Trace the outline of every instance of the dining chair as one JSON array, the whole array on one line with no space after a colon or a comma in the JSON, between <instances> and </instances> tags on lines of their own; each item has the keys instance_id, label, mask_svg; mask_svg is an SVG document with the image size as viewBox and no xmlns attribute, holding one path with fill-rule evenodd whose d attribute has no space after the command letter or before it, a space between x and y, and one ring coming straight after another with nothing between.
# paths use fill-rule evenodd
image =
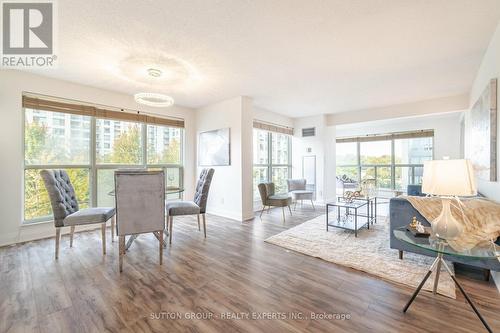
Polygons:
<instances>
[{"instance_id":1,"label":"dining chair","mask_svg":"<svg viewBox=\"0 0 500 333\"><path fill-rule=\"evenodd\" d=\"M200 215L202 216L204 233L204 237L206 238L206 219L205 215L209 191L214 172L214 168L204 168L201 172L197 182L196 189L193 201L175 201L166 203L167 225L170 245L172 242L173 220L174 216L191 215L197 215L198 229L200 231Z\"/></svg>"},{"instance_id":2,"label":"dining chair","mask_svg":"<svg viewBox=\"0 0 500 333\"><path fill-rule=\"evenodd\" d=\"M164 171L122 170L117 170L114 175L115 177L115 198L117 234L119 238L119 271L123 272L123 259L126 251L125 246L125 236L135 235L152 232L159 242L159 264L162 265L163 257L163 232L165 228L165 178Z\"/></svg>"},{"instance_id":3,"label":"dining chair","mask_svg":"<svg viewBox=\"0 0 500 333\"><path fill-rule=\"evenodd\" d=\"M48 170L41 170L40 174L43 180L49 196L54 217L54 224L56 228L55 249L55 259L58 260L61 234L61 228L70 226L70 247L72 247L75 228L76 226L92 224L101 224L102 250L104 256L106 253L106 222L111 219L111 228L113 233L115 222L115 209L112 207L96 207L79 209L79 205L74 188L66 171L62 169L52 169Z\"/></svg>"}]
</instances>

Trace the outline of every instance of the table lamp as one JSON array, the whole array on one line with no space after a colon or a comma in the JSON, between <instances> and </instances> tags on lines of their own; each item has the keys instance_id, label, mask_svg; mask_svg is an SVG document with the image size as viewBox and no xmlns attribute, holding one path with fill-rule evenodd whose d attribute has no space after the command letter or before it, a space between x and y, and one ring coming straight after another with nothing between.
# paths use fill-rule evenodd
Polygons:
<instances>
[{"instance_id":1,"label":"table lamp","mask_svg":"<svg viewBox=\"0 0 500 333\"><path fill-rule=\"evenodd\" d=\"M463 159L457 159L455 160L439 160L425 161L422 185L422 192L427 194L434 195L441 197L442 203L442 210L439 216L431 223L433 233L438 237L443 239L450 240L457 238L463 230L462 224L455 219L452 215L450 207L452 199L461 196L474 196L477 194L472 165L469 160Z\"/></svg>"}]
</instances>

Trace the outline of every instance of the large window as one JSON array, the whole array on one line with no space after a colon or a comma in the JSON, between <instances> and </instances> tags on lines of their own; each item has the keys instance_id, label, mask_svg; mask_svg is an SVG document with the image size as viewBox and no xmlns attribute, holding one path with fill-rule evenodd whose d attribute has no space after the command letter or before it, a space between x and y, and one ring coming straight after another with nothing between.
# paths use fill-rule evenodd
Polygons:
<instances>
[{"instance_id":1,"label":"large window","mask_svg":"<svg viewBox=\"0 0 500 333\"><path fill-rule=\"evenodd\" d=\"M423 172L423 162L433 159L433 131L425 131L425 134L421 132L389 134L380 136L355 138L346 138L338 140L336 145L337 175L346 175L350 178L359 181L370 179L374 179L379 189L387 189L406 190L408 184L421 184Z\"/></svg>"},{"instance_id":2,"label":"large window","mask_svg":"<svg viewBox=\"0 0 500 333\"><path fill-rule=\"evenodd\" d=\"M271 132L259 129L254 129L253 134L253 178L254 200L259 200L258 184L264 182L274 182L276 194L287 192L287 181L291 174L291 139L290 135L279 133Z\"/></svg>"},{"instance_id":3,"label":"large window","mask_svg":"<svg viewBox=\"0 0 500 333\"><path fill-rule=\"evenodd\" d=\"M63 168L67 170L77 195L80 207L101 206L114 206L114 198L109 192L114 189L114 171L120 168L135 168L164 169L167 189L181 188L183 179L182 158L183 128L147 124L140 122L118 120L25 108L24 141L25 148L24 187L24 222L31 222L49 220L52 212L48 195L40 175L40 169ZM168 199L180 198L180 194L169 194Z\"/></svg>"}]
</instances>

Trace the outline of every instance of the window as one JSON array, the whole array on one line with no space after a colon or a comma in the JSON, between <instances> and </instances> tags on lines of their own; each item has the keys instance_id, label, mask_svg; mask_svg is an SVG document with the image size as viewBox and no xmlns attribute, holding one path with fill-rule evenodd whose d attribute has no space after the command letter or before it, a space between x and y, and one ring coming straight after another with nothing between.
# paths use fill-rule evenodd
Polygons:
<instances>
[{"instance_id":1,"label":"window","mask_svg":"<svg viewBox=\"0 0 500 333\"><path fill-rule=\"evenodd\" d=\"M345 175L358 181L369 179L375 179L378 189L387 189L406 190L408 184L421 184L423 172L423 162L433 159L433 131L426 131L425 135L421 132L388 134L381 136L374 136L373 141L366 137L341 139L336 143L337 176Z\"/></svg>"},{"instance_id":2,"label":"window","mask_svg":"<svg viewBox=\"0 0 500 333\"><path fill-rule=\"evenodd\" d=\"M119 134L112 137L109 135L103 135L103 139L96 140L96 160L98 164L125 164L130 165L141 164L142 160L142 125L139 123L122 121L120 126L124 129ZM110 127L105 128L104 125L105 120L101 119L96 119L96 132L101 133L104 129L104 133L109 133ZM101 147L107 148L103 150ZM112 127L115 123L113 121Z\"/></svg>"},{"instance_id":3,"label":"window","mask_svg":"<svg viewBox=\"0 0 500 333\"><path fill-rule=\"evenodd\" d=\"M40 169L63 168L67 170L72 182L81 208L93 206L114 206L114 197L108 194L114 187L114 171L120 168L138 168L161 169L165 171L166 185L169 189L182 188L183 172L182 160L183 128L151 125L140 122L114 121L86 116L24 108L25 120L24 143L25 147L24 180L24 222L30 222L50 220L52 211L48 195L40 175ZM168 199L182 198L180 193L167 195ZM106 128L109 134L104 135ZM65 123L65 127L58 126ZM95 141L95 147L91 146Z\"/></svg>"},{"instance_id":4,"label":"window","mask_svg":"<svg viewBox=\"0 0 500 333\"><path fill-rule=\"evenodd\" d=\"M260 129L253 129L253 178L254 200L260 200L258 188L259 183L272 181L275 185L275 190L276 194L287 193L287 179L289 179L291 174L291 139L290 135L262 130Z\"/></svg>"}]
</instances>

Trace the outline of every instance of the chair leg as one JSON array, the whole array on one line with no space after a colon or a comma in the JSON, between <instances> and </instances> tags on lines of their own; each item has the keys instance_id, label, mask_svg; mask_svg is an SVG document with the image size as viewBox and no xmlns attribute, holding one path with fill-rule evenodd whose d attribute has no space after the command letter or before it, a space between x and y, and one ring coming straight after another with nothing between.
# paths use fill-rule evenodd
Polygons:
<instances>
[{"instance_id":1,"label":"chair leg","mask_svg":"<svg viewBox=\"0 0 500 333\"><path fill-rule=\"evenodd\" d=\"M123 257L125 253L125 236L119 236L119 272L121 273L123 270Z\"/></svg>"},{"instance_id":2,"label":"chair leg","mask_svg":"<svg viewBox=\"0 0 500 333\"><path fill-rule=\"evenodd\" d=\"M199 232L201 230L200 227L200 214L197 214L197 218L198 228Z\"/></svg>"},{"instance_id":3,"label":"chair leg","mask_svg":"<svg viewBox=\"0 0 500 333\"><path fill-rule=\"evenodd\" d=\"M311 198L311 204L314 211L315 209L315 207L312 199Z\"/></svg>"},{"instance_id":4,"label":"chair leg","mask_svg":"<svg viewBox=\"0 0 500 333\"><path fill-rule=\"evenodd\" d=\"M205 239L206 237L206 218L204 213L202 216L203 221L204 237Z\"/></svg>"},{"instance_id":5,"label":"chair leg","mask_svg":"<svg viewBox=\"0 0 500 333\"><path fill-rule=\"evenodd\" d=\"M401 250L399 250L399 259L402 260L403 260L403 251Z\"/></svg>"},{"instance_id":6,"label":"chair leg","mask_svg":"<svg viewBox=\"0 0 500 333\"><path fill-rule=\"evenodd\" d=\"M102 247L103 255L106 255L106 223L102 223L101 225Z\"/></svg>"},{"instance_id":7,"label":"chair leg","mask_svg":"<svg viewBox=\"0 0 500 333\"><path fill-rule=\"evenodd\" d=\"M163 244L164 240L163 235L163 231L159 231L158 233L159 241L159 264L162 265L163 261Z\"/></svg>"},{"instance_id":8,"label":"chair leg","mask_svg":"<svg viewBox=\"0 0 500 333\"><path fill-rule=\"evenodd\" d=\"M285 210L283 206L282 209L282 213L283 221L283 225L285 222Z\"/></svg>"},{"instance_id":9,"label":"chair leg","mask_svg":"<svg viewBox=\"0 0 500 333\"><path fill-rule=\"evenodd\" d=\"M59 254L60 237L61 233L61 229L60 227L56 227L55 247L55 259L58 260Z\"/></svg>"},{"instance_id":10,"label":"chair leg","mask_svg":"<svg viewBox=\"0 0 500 333\"><path fill-rule=\"evenodd\" d=\"M172 237L173 221L173 216L169 216L169 242L171 245L172 241Z\"/></svg>"},{"instance_id":11,"label":"chair leg","mask_svg":"<svg viewBox=\"0 0 500 333\"><path fill-rule=\"evenodd\" d=\"M262 209L260 214L260 218L261 218L264 211L266 207L265 204Z\"/></svg>"},{"instance_id":12,"label":"chair leg","mask_svg":"<svg viewBox=\"0 0 500 333\"><path fill-rule=\"evenodd\" d=\"M112 219L111 220L111 241L114 242L114 239L115 235L114 237L116 222L116 215L113 215Z\"/></svg>"},{"instance_id":13,"label":"chair leg","mask_svg":"<svg viewBox=\"0 0 500 333\"><path fill-rule=\"evenodd\" d=\"M291 217L292 215L292 211L290 205L288 205L288 207Z\"/></svg>"},{"instance_id":14,"label":"chair leg","mask_svg":"<svg viewBox=\"0 0 500 333\"><path fill-rule=\"evenodd\" d=\"M73 241L74 235L75 226L71 226L70 229L70 249L73 245Z\"/></svg>"}]
</instances>

